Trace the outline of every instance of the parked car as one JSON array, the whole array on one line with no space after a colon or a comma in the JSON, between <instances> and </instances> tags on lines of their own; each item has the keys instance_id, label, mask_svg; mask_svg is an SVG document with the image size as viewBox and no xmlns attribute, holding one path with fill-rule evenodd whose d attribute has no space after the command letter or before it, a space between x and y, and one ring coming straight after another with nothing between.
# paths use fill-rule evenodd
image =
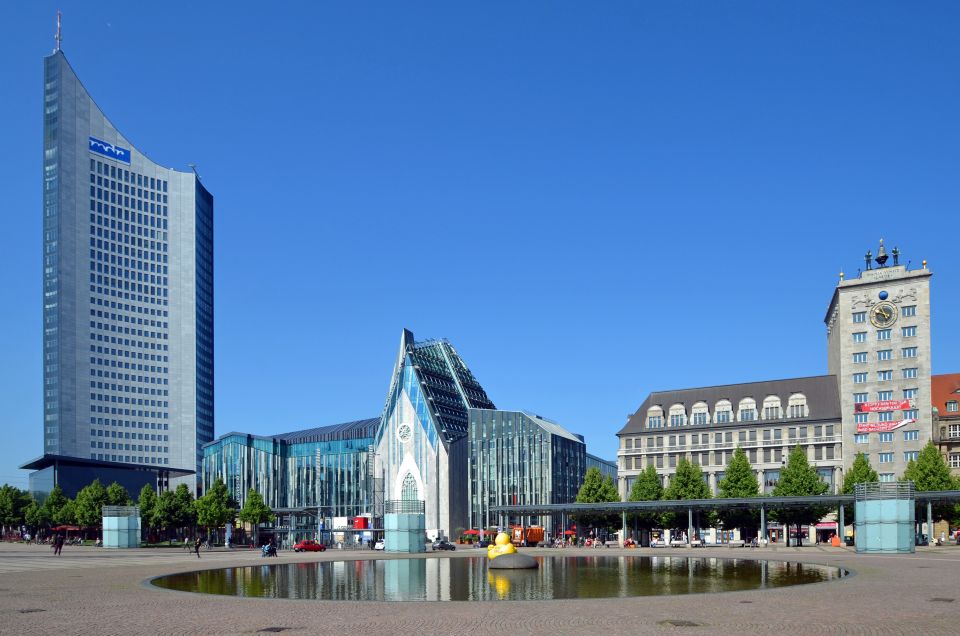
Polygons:
<instances>
[{"instance_id":1,"label":"parked car","mask_svg":"<svg viewBox=\"0 0 960 636\"><path fill-rule=\"evenodd\" d=\"M432 550L446 550L453 551L457 548L455 545L447 541L443 540L436 540L432 545Z\"/></svg>"},{"instance_id":2,"label":"parked car","mask_svg":"<svg viewBox=\"0 0 960 636\"><path fill-rule=\"evenodd\" d=\"M298 552L308 551L311 552L321 552L327 549L325 545L312 540L303 540L293 546L293 551Z\"/></svg>"},{"instance_id":3,"label":"parked car","mask_svg":"<svg viewBox=\"0 0 960 636\"><path fill-rule=\"evenodd\" d=\"M380 540L376 541L373 548L376 551L383 551L385 548L384 540Z\"/></svg>"}]
</instances>

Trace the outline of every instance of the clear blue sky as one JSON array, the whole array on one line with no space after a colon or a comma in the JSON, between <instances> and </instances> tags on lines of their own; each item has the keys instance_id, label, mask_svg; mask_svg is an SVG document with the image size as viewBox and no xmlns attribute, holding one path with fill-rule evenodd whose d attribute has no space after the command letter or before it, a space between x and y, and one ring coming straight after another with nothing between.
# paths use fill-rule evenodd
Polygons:
<instances>
[{"instance_id":1,"label":"clear blue sky","mask_svg":"<svg viewBox=\"0 0 960 636\"><path fill-rule=\"evenodd\" d=\"M126 137L157 162L182 169L194 162L216 201L216 431L281 432L380 414L402 327L421 337L450 337L499 408L529 409L586 435L590 451L613 458L616 432L651 390L818 374L826 372L824 313L840 269L853 276L882 236L916 266L927 258L934 273L934 372L960 371L957 229L960 164L959 6L955 3L581 2L476 3L467 8L445 2L241 3L64 3L64 51L93 97ZM19 2L0 6L4 218L0 256L0 398L5 441L0 447L0 480L26 484L16 465L41 453L41 59L53 46L55 3Z\"/></svg>"}]
</instances>

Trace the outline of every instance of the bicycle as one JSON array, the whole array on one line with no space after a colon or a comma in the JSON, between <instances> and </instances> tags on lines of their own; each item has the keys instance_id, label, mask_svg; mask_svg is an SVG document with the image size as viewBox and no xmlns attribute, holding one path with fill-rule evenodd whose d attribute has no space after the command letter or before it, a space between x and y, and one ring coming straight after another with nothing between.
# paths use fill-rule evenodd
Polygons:
<instances>
[{"instance_id":1,"label":"bicycle","mask_svg":"<svg viewBox=\"0 0 960 636\"><path fill-rule=\"evenodd\" d=\"M204 541L201 545L202 549L205 551L209 551L213 548L212 544L208 541Z\"/></svg>"}]
</instances>

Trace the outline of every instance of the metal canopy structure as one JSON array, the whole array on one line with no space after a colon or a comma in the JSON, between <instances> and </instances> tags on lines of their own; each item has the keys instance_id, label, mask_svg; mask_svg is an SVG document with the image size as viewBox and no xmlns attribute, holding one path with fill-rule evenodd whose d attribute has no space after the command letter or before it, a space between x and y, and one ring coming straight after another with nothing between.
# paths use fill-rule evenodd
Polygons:
<instances>
[{"instance_id":1,"label":"metal canopy structure","mask_svg":"<svg viewBox=\"0 0 960 636\"><path fill-rule=\"evenodd\" d=\"M536 515L590 513L674 512L690 510L747 509L751 508L782 509L815 506L822 506L832 508L842 506L852 506L855 500L854 494L787 497L768 496L749 498L730 498L642 501L529 505L514 505L492 506L490 512L499 514ZM960 490L916 492L916 501L926 503L960 502Z\"/></svg>"},{"instance_id":2,"label":"metal canopy structure","mask_svg":"<svg viewBox=\"0 0 960 636\"><path fill-rule=\"evenodd\" d=\"M627 514L641 512L687 512L687 545L691 545L694 534L694 512L706 510L739 509L757 509L760 514L760 536L765 537L767 533L767 511L818 506L836 509L838 513L838 523L840 531L845 527L845 507L854 505L856 496L840 494L815 496L768 496L749 498L729 498L624 502L584 503L534 505L509 505L490 507L493 514L529 516L540 515L560 515L565 528L568 516L580 513L595 513L620 514L623 528L627 528ZM943 491L924 491L915 493L915 503L926 505L927 528L933 528L933 504L960 502L960 490Z\"/></svg>"}]
</instances>

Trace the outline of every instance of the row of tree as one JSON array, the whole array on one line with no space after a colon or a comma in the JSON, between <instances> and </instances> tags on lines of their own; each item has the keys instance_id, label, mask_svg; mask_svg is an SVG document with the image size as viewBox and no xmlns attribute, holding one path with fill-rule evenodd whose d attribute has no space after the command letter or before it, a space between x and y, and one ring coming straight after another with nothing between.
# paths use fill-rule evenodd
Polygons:
<instances>
[{"instance_id":1,"label":"row of tree","mask_svg":"<svg viewBox=\"0 0 960 636\"><path fill-rule=\"evenodd\" d=\"M272 511L264 503L262 495L251 489L239 514L236 505L222 480L218 480L203 496L195 499L187 484L179 484L176 489L164 491L158 495L152 485L144 485L136 503L140 509L141 522L146 535L169 539L199 527L207 531L223 527L237 520L257 526L274 519ZM12 530L25 526L35 533L44 531L56 525L75 525L85 529L98 529L102 522L102 507L106 505L121 506L134 504L127 491L116 481L105 488L98 479L79 491L74 499L67 498L58 484L39 505L30 493L6 484L0 487L0 522L5 536Z\"/></svg>"},{"instance_id":2,"label":"row of tree","mask_svg":"<svg viewBox=\"0 0 960 636\"><path fill-rule=\"evenodd\" d=\"M0 487L0 524L5 535L12 530L25 526L35 531L58 525L75 525L83 527L99 526L101 518L101 509L103 505L129 505L131 501L128 493L121 485L115 482L105 488L98 479L80 490L74 499L67 499L59 485L55 486L49 495L40 503L28 492L6 484Z\"/></svg>"},{"instance_id":3,"label":"row of tree","mask_svg":"<svg viewBox=\"0 0 960 636\"><path fill-rule=\"evenodd\" d=\"M637 476L628 495L628 501L686 500L713 498L699 465L681 458L668 485L665 489L655 467L649 466ZM806 452L798 445L792 450L776 484L771 492L772 496L814 496L826 494L830 488L808 462ZM902 479L913 481L918 491L928 491L960 489L960 484L951 474L936 446L931 441L919 454L917 460L910 462ZM717 498L752 498L761 496L760 485L743 449L737 448L717 488ZM578 504L621 501L611 478L604 480L598 469L589 469L576 500ZM751 535L759 525L758 511L748 509L724 509L701 518L701 526L721 525L729 529L738 528ZM788 527L795 526L799 538L801 525L813 525L831 510L826 506L771 510L771 517ZM634 514L629 517L637 527L649 530L656 528L686 528L687 520L684 514L651 512ZM879 478L864 454L858 454L850 470L844 475L842 493L853 493L856 483L877 482ZM618 527L622 521L618 515L580 515L579 522L595 526ZM936 508L937 518L954 518L960 516L960 506L943 505Z\"/></svg>"},{"instance_id":4,"label":"row of tree","mask_svg":"<svg viewBox=\"0 0 960 636\"><path fill-rule=\"evenodd\" d=\"M681 457L667 488L663 487L655 466L649 466L637 476L628 495L628 501L684 500L711 499L713 495L699 466ZM829 487L809 464L804 450L798 446L792 451L771 494L775 496L809 496L826 494ZM752 498L761 496L760 484L744 450L737 447L722 479L717 484L717 498ZM718 524L727 529L739 528L744 535L753 534L759 524L758 510L729 508L707 513L701 519L700 526L710 526ZM687 522L686 515L671 512L663 513L652 512L633 515L633 521L638 527L648 530L656 528L686 528ZM824 507L812 507L777 510L770 516L787 526L797 526L799 537L799 526L817 522L827 511Z\"/></svg>"},{"instance_id":5,"label":"row of tree","mask_svg":"<svg viewBox=\"0 0 960 636\"><path fill-rule=\"evenodd\" d=\"M179 536L190 528L201 528L208 532L233 524L236 520L251 524L254 530L254 542L259 525L274 520L275 516L257 491L250 489L243 507L238 512L237 503L230 495L226 485L218 478L211 488L202 496L195 500L187 485L181 484L173 491L166 491L158 495L146 485L141 491L138 502L141 518L149 528L169 538L172 532Z\"/></svg>"}]
</instances>

